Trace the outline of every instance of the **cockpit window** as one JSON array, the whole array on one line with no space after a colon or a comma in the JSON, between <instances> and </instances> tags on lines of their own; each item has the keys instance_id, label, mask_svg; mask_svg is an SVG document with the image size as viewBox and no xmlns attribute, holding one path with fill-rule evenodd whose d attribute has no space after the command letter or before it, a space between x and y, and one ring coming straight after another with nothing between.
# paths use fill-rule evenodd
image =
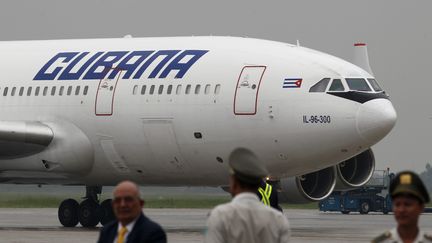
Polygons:
<instances>
[{"instance_id":1,"label":"cockpit window","mask_svg":"<svg viewBox=\"0 0 432 243\"><path fill-rule=\"evenodd\" d=\"M375 79L367 79L370 83L373 88L376 92L383 91L381 87L379 85Z\"/></svg>"},{"instance_id":2,"label":"cockpit window","mask_svg":"<svg viewBox=\"0 0 432 243\"><path fill-rule=\"evenodd\" d=\"M340 79L333 79L332 83L329 89L329 91L344 91L345 89Z\"/></svg>"},{"instance_id":3,"label":"cockpit window","mask_svg":"<svg viewBox=\"0 0 432 243\"><path fill-rule=\"evenodd\" d=\"M325 92L327 87L330 80L330 78L324 78L310 88L309 92Z\"/></svg>"},{"instance_id":4,"label":"cockpit window","mask_svg":"<svg viewBox=\"0 0 432 243\"><path fill-rule=\"evenodd\" d=\"M347 78L346 80L348 85L350 89L350 90L357 91L372 91L365 79L359 78Z\"/></svg>"}]
</instances>

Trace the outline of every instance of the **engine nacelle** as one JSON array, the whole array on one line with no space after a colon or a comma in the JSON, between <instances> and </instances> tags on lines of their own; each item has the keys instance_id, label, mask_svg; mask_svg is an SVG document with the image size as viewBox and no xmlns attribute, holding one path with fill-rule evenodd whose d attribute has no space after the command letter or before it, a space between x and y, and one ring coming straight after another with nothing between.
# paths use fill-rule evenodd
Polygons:
<instances>
[{"instance_id":1,"label":"engine nacelle","mask_svg":"<svg viewBox=\"0 0 432 243\"><path fill-rule=\"evenodd\" d=\"M3 178L7 178L14 179L24 177L40 178L61 177L61 178L85 175L90 172L94 162L94 153L92 145L90 141L83 131L73 124L66 121L56 120L58 121L38 122L15 122L11 125L3 126L2 138L9 144L13 151L6 153L0 153L6 158L14 157L11 159L3 160L0 166ZM30 146L21 146L26 144ZM33 147L33 150L28 149Z\"/></svg>"},{"instance_id":2,"label":"engine nacelle","mask_svg":"<svg viewBox=\"0 0 432 243\"><path fill-rule=\"evenodd\" d=\"M371 149L369 149L349 159L338 164L336 167L338 178L336 186L336 190L340 190L349 189L362 186L368 182L372 176L375 168L375 162L374 155Z\"/></svg>"},{"instance_id":3,"label":"engine nacelle","mask_svg":"<svg viewBox=\"0 0 432 243\"><path fill-rule=\"evenodd\" d=\"M285 178L280 180L280 188L281 190L278 195L280 202L295 203L307 203L313 201L318 201L323 199L327 197L333 190L336 184L336 171L335 167L331 167L314 172L300 176Z\"/></svg>"}]
</instances>

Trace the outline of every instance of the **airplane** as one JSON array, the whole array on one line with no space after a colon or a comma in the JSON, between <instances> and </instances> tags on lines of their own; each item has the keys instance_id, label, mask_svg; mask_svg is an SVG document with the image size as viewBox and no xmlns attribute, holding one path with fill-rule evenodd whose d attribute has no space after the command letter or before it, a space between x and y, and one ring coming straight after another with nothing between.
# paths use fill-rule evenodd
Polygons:
<instances>
[{"instance_id":1,"label":"airplane","mask_svg":"<svg viewBox=\"0 0 432 243\"><path fill-rule=\"evenodd\" d=\"M123 180L132 180L141 185L194 186L224 186L228 181L227 158L236 147L243 147L251 150L265 162L271 174L271 179L279 182L283 193L294 201L319 200L329 195L335 188L360 186L368 181L374 170L375 162L371 147L387 135L395 124L397 116L389 97L369 71L334 56L297 45L253 38L204 36L200 37L128 38L0 42L0 70L2 74L0 89L0 183L81 185L86 187L86 195L80 203L73 199L63 200L58 211L59 222L66 227L74 227L79 223L85 227L93 227L100 222L104 224L113 218L110 199L100 202L99 198L103 186L114 185Z\"/></svg>"}]
</instances>

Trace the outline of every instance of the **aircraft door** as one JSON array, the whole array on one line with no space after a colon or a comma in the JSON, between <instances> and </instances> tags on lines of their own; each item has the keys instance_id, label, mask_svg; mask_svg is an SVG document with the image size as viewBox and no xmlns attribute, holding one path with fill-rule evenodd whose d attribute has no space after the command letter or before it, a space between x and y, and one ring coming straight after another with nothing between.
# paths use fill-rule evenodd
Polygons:
<instances>
[{"instance_id":1,"label":"aircraft door","mask_svg":"<svg viewBox=\"0 0 432 243\"><path fill-rule=\"evenodd\" d=\"M95 103L95 114L98 116L109 116L113 114L113 110L114 96L117 84L118 81L122 71L118 71L116 76L112 79L109 78L109 71L114 70L114 68L107 68L106 70L107 74L104 78L100 80L99 85L97 91Z\"/></svg>"},{"instance_id":2,"label":"aircraft door","mask_svg":"<svg viewBox=\"0 0 432 243\"><path fill-rule=\"evenodd\" d=\"M261 81L265 71L266 66L245 66L240 73L236 88L235 96L234 101L234 113L237 115L255 115L257 111L258 94Z\"/></svg>"}]
</instances>

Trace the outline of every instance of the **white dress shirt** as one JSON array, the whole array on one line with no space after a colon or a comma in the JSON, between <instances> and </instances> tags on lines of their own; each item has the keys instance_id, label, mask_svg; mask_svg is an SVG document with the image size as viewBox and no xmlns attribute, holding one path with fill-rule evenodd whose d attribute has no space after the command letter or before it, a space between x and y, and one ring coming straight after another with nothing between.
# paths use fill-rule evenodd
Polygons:
<instances>
[{"instance_id":1,"label":"white dress shirt","mask_svg":"<svg viewBox=\"0 0 432 243\"><path fill-rule=\"evenodd\" d=\"M289 241L290 233L289 224L287 218L280 212L260 202L256 194L252 193L240 193L233 198L231 202L217 206L211 213L207 221L207 231L205 237L205 243L285 243Z\"/></svg>"},{"instance_id":2,"label":"white dress shirt","mask_svg":"<svg viewBox=\"0 0 432 243\"><path fill-rule=\"evenodd\" d=\"M130 223L126 225L127 232L126 233L124 237L124 242L127 242L127 238L129 234L132 230L138 218L136 219ZM118 226L117 234L116 236L113 242L113 243L117 243L118 238L118 234L120 231L122 227L122 225L119 221Z\"/></svg>"}]
</instances>

